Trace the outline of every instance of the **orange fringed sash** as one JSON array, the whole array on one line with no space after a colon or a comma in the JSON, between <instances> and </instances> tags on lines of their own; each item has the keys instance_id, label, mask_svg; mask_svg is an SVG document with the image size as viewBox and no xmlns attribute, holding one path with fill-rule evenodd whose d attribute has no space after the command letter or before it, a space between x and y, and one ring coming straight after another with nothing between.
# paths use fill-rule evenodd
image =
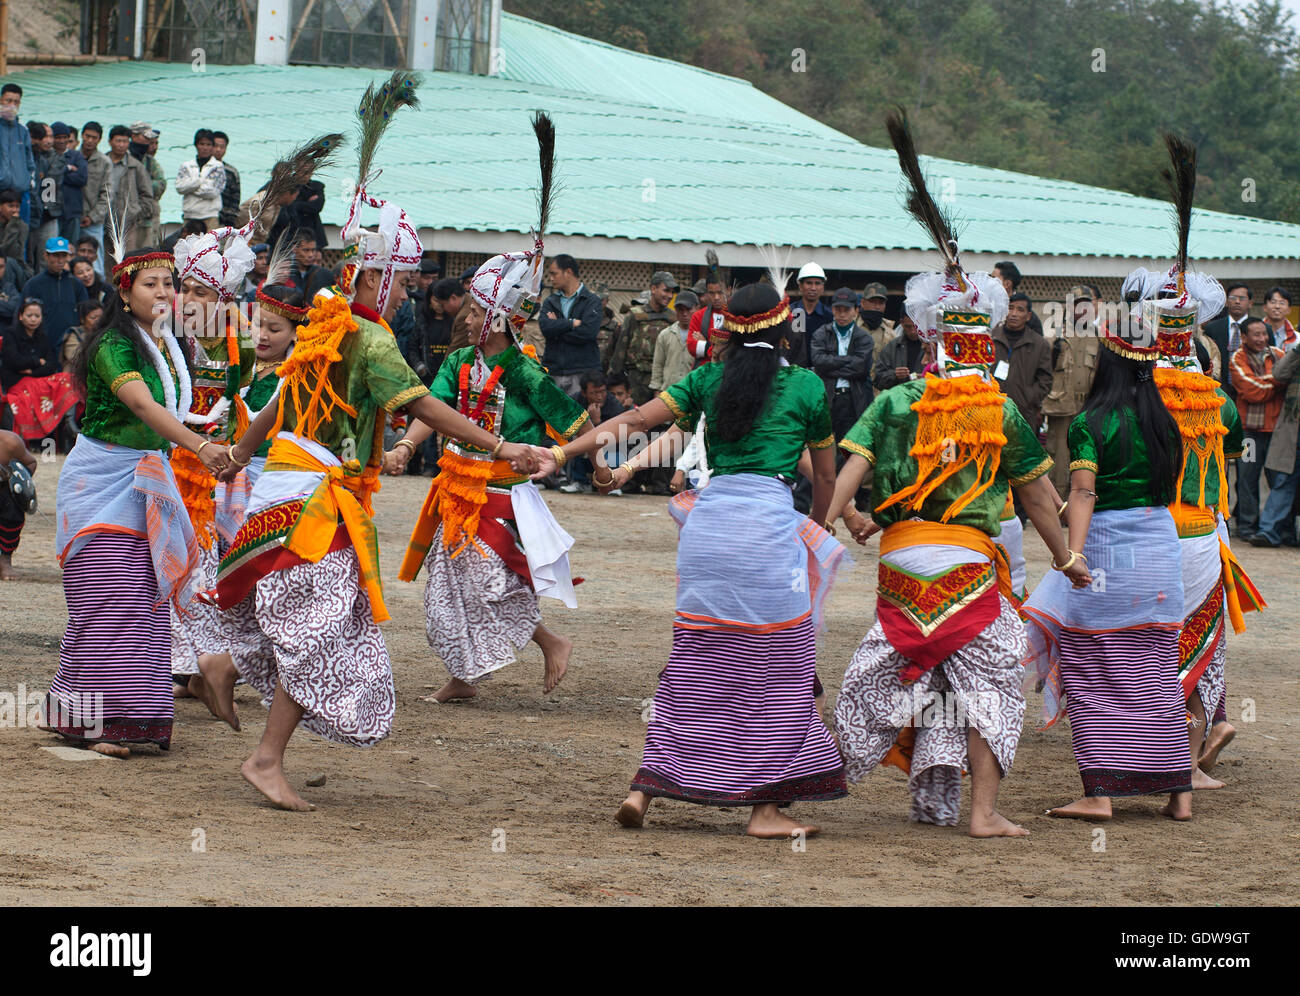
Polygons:
<instances>
[{"instance_id":1,"label":"orange fringed sash","mask_svg":"<svg viewBox=\"0 0 1300 996\"><path fill-rule=\"evenodd\" d=\"M215 503L213 492L216 482L193 452L176 445L172 449L170 460L177 487L192 524L198 542L202 549L207 550L211 548L215 535Z\"/></svg>"},{"instance_id":2,"label":"orange fringed sash","mask_svg":"<svg viewBox=\"0 0 1300 996\"><path fill-rule=\"evenodd\" d=\"M919 416L916 439L909 453L918 461L917 479L912 485L899 491L876 510L904 502L911 511L919 511L926 499L949 478L971 464L977 468L976 483L953 501L940 518L940 522L947 523L994 483L1000 463L1001 448L1008 442L1002 430L1004 395L977 374L948 379L927 374L925 393L910 406Z\"/></svg>"},{"instance_id":3,"label":"orange fringed sash","mask_svg":"<svg viewBox=\"0 0 1300 996\"><path fill-rule=\"evenodd\" d=\"M1230 548L1220 537L1219 542L1221 574L1228 617L1235 633L1243 633L1246 628L1244 613L1266 608L1267 604L1258 590L1234 556ZM1175 522L1180 538L1208 535L1217 531L1217 519L1214 512L1202 506L1193 506L1178 500L1168 507Z\"/></svg>"},{"instance_id":4,"label":"orange fringed sash","mask_svg":"<svg viewBox=\"0 0 1300 996\"><path fill-rule=\"evenodd\" d=\"M329 367L342 359L339 349L344 337L358 328L347 300L339 294L318 295L308 315L308 324L299 327L294 351L277 370L283 383L278 403L277 420L269 435L273 435L282 429L286 403L292 403L296 418L294 434L315 442L321 424L329 421L336 406L355 418L357 410L335 392L329 377Z\"/></svg>"},{"instance_id":5,"label":"orange fringed sash","mask_svg":"<svg viewBox=\"0 0 1300 996\"><path fill-rule=\"evenodd\" d=\"M1162 399L1177 424L1183 444L1183 460L1178 479L1176 493L1181 496L1189 458L1195 453L1199 462L1198 505L1205 507L1205 489L1210 459L1214 458L1217 464L1220 490L1219 510L1226 514L1228 489L1224 451L1224 437L1228 434L1220 413L1224 399L1217 393L1218 382L1202 373L1158 366L1154 372L1154 379Z\"/></svg>"}]
</instances>

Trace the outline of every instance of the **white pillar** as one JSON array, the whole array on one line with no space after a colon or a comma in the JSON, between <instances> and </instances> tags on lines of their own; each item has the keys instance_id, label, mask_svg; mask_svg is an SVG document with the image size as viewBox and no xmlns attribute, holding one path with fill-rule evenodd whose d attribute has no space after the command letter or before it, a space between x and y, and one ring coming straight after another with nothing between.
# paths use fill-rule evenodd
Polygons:
<instances>
[{"instance_id":1,"label":"white pillar","mask_svg":"<svg viewBox=\"0 0 1300 996\"><path fill-rule=\"evenodd\" d=\"M490 33L490 53L489 76L497 76L505 67L505 55L501 47L501 24L502 0L493 0L491 12Z\"/></svg>"},{"instance_id":2,"label":"white pillar","mask_svg":"<svg viewBox=\"0 0 1300 996\"><path fill-rule=\"evenodd\" d=\"M262 65L287 65L289 53L290 15L290 0L258 0L256 23L256 37L254 63Z\"/></svg>"},{"instance_id":3,"label":"white pillar","mask_svg":"<svg viewBox=\"0 0 1300 996\"><path fill-rule=\"evenodd\" d=\"M434 68L436 53L436 41L439 6L439 0L411 0L411 10L410 33L408 41L408 68L415 71L428 71Z\"/></svg>"}]
</instances>

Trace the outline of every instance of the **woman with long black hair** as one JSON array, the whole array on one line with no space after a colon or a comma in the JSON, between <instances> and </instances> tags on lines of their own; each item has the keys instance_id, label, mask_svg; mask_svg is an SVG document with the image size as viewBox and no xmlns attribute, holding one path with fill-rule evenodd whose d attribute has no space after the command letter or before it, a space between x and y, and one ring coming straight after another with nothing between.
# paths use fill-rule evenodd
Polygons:
<instances>
[{"instance_id":1,"label":"woman with long black hair","mask_svg":"<svg viewBox=\"0 0 1300 996\"><path fill-rule=\"evenodd\" d=\"M129 255L112 270L117 292L106 327L88 334L73 361L72 376L86 396L82 430L58 480L56 546L70 619L60 647L60 663L44 707L48 728L78 744L114 756L129 756L128 743L151 743L165 749L170 745L173 717L170 671L169 602L180 611L191 602L199 549L165 452L174 447L188 448L211 474L223 470L228 462L226 447L188 429L182 421L191 404L190 372L171 326L174 291L171 254L145 249Z\"/></svg>"},{"instance_id":2,"label":"woman with long black hair","mask_svg":"<svg viewBox=\"0 0 1300 996\"><path fill-rule=\"evenodd\" d=\"M1060 573L1049 573L1022 609L1029 624L1031 674L1044 688L1044 723L1049 726L1063 713L1069 717L1073 750L1084 787L1084 798L1049 812L1056 817L1109 820L1113 796L1170 793L1164 813L1177 820L1190 819L1192 779L1184 703L1179 684L1179 635L1183 619L1181 556L1177 528L1168 507L1175 498L1182 463L1180 434L1157 389L1153 372L1158 352L1153 333L1132 322L1141 337L1137 341L1107 332L1085 408L1069 427L1071 486L1066 509L1071 563L1083 558L1092 576L1092 584L1073 590Z\"/></svg>"},{"instance_id":3,"label":"woman with long black hair","mask_svg":"<svg viewBox=\"0 0 1300 996\"><path fill-rule=\"evenodd\" d=\"M752 807L747 833L772 839L816 833L819 827L781 814L779 807L795 801L840 798L848 793L842 759L814 704L816 636L822 605L844 550L820 524L826 519L835 482L834 442L823 383L811 370L782 364L779 349L789 333L789 301L778 289L787 283L784 274L773 274L773 283L745 286L731 298L724 322L731 341L722 362L705 364L643 406L603 423L597 431L555 448L543 471L597 448L623 425L644 431L672 419L689 431L703 414L708 425L706 448L713 475L706 490L679 493L669 505L679 528L677 603L671 656L661 675L650 712L642 763L616 819L625 827L641 826L652 796L663 796L706 805ZM804 448L811 449L814 484L812 518L795 511L791 487Z\"/></svg>"}]
</instances>

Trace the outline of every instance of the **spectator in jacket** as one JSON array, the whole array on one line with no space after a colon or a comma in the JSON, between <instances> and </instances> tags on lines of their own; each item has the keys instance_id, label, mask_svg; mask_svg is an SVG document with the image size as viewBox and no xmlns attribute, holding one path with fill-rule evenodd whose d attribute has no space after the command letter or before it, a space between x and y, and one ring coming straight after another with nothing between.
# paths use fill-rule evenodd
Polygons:
<instances>
[{"instance_id":1,"label":"spectator in jacket","mask_svg":"<svg viewBox=\"0 0 1300 996\"><path fill-rule=\"evenodd\" d=\"M1234 518L1237 534L1247 540L1258 531L1260 507L1259 479L1284 399L1285 386L1274 380L1273 369L1284 356L1283 351L1269 344L1269 329L1262 318L1246 317L1241 323L1242 347L1234 353L1230 365L1230 373L1244 434L1243 452L1237 463L1237 504Z\"/></svg>"},{"instance_id":2,"label":"spectator in jacket","mask_svg":"<svg viewBox=\"0 0 1300 996\"><path fill-rule=\"evenodd\" d=\"M319 216L325 202L325 188L321 181L313 180L302 186L293 200L281 209L266 241L273 247L279 245L281 239L288 238L290 242L309 232L318 248L323 249L328 245L327 237Z\"/></svg>"},{"instance_id":3,"label":"spectator in jacket","mask_svg":"<svg viewBox=\"0 0 1300 996\"><path fill-rule=\"evenodd\" d=\"M691 317L699 303L699 299L691 290L678 291L674 304L677 321L659 332L655 346L650 387L656 393L673 385L691 372L695 365L694 359L688 351L687 342ZM600 386L604 390L603 379Z\"/></svg>"},{"instance_id":4,"label":"spectator in jacket","mask_svg":"<svg viewBox=\"0 0 1300 996\"><path fill-rule=\"evenodd\" d=\"M1042 335L1029 327L1030 300L1026 294L1018 292L1011 295L1006 320L992 332L996 360L995 375L1007 395L1012 399L1031 428L1038 433L1042 424L1042 404L1051 390L1053 379L1051 346Z\"/></svg>"},{"instance_id":5,"label":"spectator in jacket","mask_svg":"<svg viewBox=\"0 0 1300 996\"><path fill-rule=\"evenodd\" d=\"M857 324L858 304L856 292L845 286L836 291L831 298L832 320L812 332L810 346L812 368L824 381L831 414L832 429L837 441L843 438L870 404L874 394L871 383L871 375L874 347L870 333Z\"/></svg>"},{"instance_id":6,"label":"spectator in jacket","mask_svg":"<svg viewBox=\"0 0 1300 996\"><path fill-rule=\"evenodd\" d=\"M581 389L580 381L582 374L600 367L600 362L597 340L603 314L600 299L579 280L579 263L569 254L560 254L552 259L547 272L554 291L538 311L538 326L546 342L543 362L558 386L567 394L574 395Z\"/></svg>"},{"instance_id":7,"label":"spectator in jacket","mask_svg":"<svg viewBox=\"0 0 1300 996\"><path fill-rule=\"evenodd\" d=\"M105 252L104 223L107 215L110 186L109 180L110 164L107 156L98 149L103 133L102 126L97 122L91 121L83 124L80 151L87 163L87 181L83 191L83 204L80 224L81 235L93 238L97 242L96 271L102 279L105 275Z\"/></svg>"},{"instance_id":8,"label":"spectator in jacket","mask_svg":"<svg viewBox=\"0 0 1300 996\"><path fill-rule=\"evenodd\" d=\"M175 186L176 191L182 195L182 215L185 220L203 220L209 231L218 225L226 176L225 170L220 160L214 157L214 133L206 128L199 128L194 135L195 158L182 163L178 171Z\"/></svg>"},{"instance_id":9,"label":"spectator in jacket","mask_svg":"<svg viewBox=\"0 0 1300 996\"><path fill-rule=\"evenodd\" d=\"M1254 547L1296 546L1294 505L1300 480L1300 349L1292 348L1284 351L1283 357L1273 366L1272 373L1275 383L1285 385L1282 409L1275 424L1264 467L1270 491L1261 513L1259 531L1249 540Z\"/></svg>"},{"instance_id":10,"label":"spectator in jacket","mask_svg":"<svg viewBox=\"0 0 1300 996\"><path fill-rule=\"evenodd\" d=\"M1046 450L1054 461L1050 472L1053 484L1063 498L1069 498L1070 452L1068 437L1070 424L1083 409L1085 400L1090 390L1101 344L1097 302L1101 301L1095 288L1085 285L1079 285L1070 289L1066 301L1073 301L1073 312L1070 323L1059 330L1051 341L1053 380L1052 386L1041 407L1047 419Z\"/></svg>"},{"instance_id":11,"label":"spectator in jacket","mask_svg":"<svg viewBox=\"0 0 1300 996\"><path fill-rule=\"evenodd\" d=\"M820 299L825 287L826 274L816 262L809 262L800 269L796 278L800 297L791 303L791 334L788 340L790 348L787 358L790 363L806 367L810 365L808 345L812 332L832 320L831 309ZM778 288L783 294L785 288Z\"/></svg>"},{"instance_id":12,"label":"spectator in jacket","mask_svg":"<svg viewBox=\"0 0 1300 996\"><path fill-rule=\"evenodd\" d=\"M88 162L72 140L72 129L65 123L57 121L50 125L54 149L63 159L62 183L60 192L61 210L57 233L71 244L76 244L81 234L81 220L84 208L84 191L88 178Z\"/></svg>"},{"instance_id":13,"label":"spectator in jacket","mask_svg":"<svg viewBox=\"0 0 1300 996\"><path fill-rule=\"evenodd\" d=\"M45 270L31 278L23 288L23 297L39 299L43 307L44 326L51 355L56 353L67 330L78 323L77 304L87 299L86 289L69 271L71 248L67 241L57 236L48 240L44 248Z\"/></svg>"},{"instance_id":14,"label":"spectator in jacket","mask_svg":"<svg viewBox=\"0 0 1300 996\"><path fill-rule=\"evenodd\" d=\"M291 265L289 277L285 280L285 284L299 289L305 293L305 289L317 267L316 263L318 248L315 237L304 230L299 234L293 248L293 261Z\"/></svg>"},{"instance_id":15,"label":"spectator in jacket","mask_svg":"<svg viewBox=\"0 0 1300 996\"><path fill-rule=\"evenodd\" d=\"M1217 345L1222 358L1221 385L1229 397L1236 397L1231 373L1233 357L1243 346L1243 328L1252 303L1252 292L1248 286L1238 282L1228 286L1226 292L1226 309L1202 327L1203 333Z\"/></svg>"},{"instance_id":16,"label":"spectator in jacket","mask_svg":"<svg viewBox=\"0 0 1300 996\"><path fill-rule=\"evenodd\" d=\"M36 197L30 213L31 242L33 255L37 263L41 262L41 247L46 239L58 234L58 219L61 213L60 187L63 164L62 157L55 155L51 129L43 122L29 121L27 125L36 167Z\"/></svg>"},{"instance_id":17,"label":"spectator in jacket","mask_svg":"<svg viewBox=\"0 0 1300 996\"><path fill-rule=\"evenodd\" d=\"M871 334L875 356L879 354L884 345L896 335L894 323L885 318L885 311L888 301L887 290L884 284L877 282L872 282L865 287L859 304L859 324Z\"/></svg>"},{"instance_id":18,"label":"spectator in jacket","mask_svg":"<svg viewBox=\"0 0 1300 996\"><path fill-rule=\"evenodd\" d=\"M125 250L132 251L147 245L146 239L157 213L156 203L153 198L151 178L142 163L129 154L130 132L125 126L118 125L111 129L109 135L109 194L114 216L124 228ZM114 246L114 251L120 254L124 249Z\"/></svg>"},{"instance_id":19,"label":"spectator in jacket","mask_svg":"<svg viewBox=\"0 0 1300 996\"><path fill-rule=\"evenodd\" d=\"M26 127L18 121L23 91L18 84L9 82L0 87L0 189L12 189L20 194L20 216L24 222L30 223L31 196L35 190L36 165L29 133Z\"/></svg>"},{"instance_id":20,"label":"spectator in jacket","mask_svg":"<svg viewBox=\"0 0 1300 996\"><path fill-rule=\"evenodd\" d=\"M888 341L875 359L872 379L876 390L885 390L905 381L921 376L926 365L932 358L920 338L918 328L905 311L901 316L902 334Z\"/></svg>"},{"instance_id":21,"label":"spectator in jacket","mask_svg":"<svg viewBox=\"0 0 1300 996\"><path fill-rule=\"evenodd\" d=\"M130 142L128 148L129 154L141 162L150 178L151 191L155 204L155 213L149 224L148 229L142 236L145 245L156 245L161 239L161 220L158 205L166 187L166 182L153 151L156 147L158 133L147 122L137 121L130 126Z\"/></svg>"},{"instance_id":22,"label":"spectator in jacket","mask_svg":"<svg viewBox=\"0 0 1300 996\"><path fill-rule=\"evenodd\" d=\"M1288 351L1300 345L1300 335L1287 317L1292 305L1292 296L1284 287L1274 286L1267 291L1265 297L1265 319L1270 329L1272 344L1278 348Z\"/></svg>"},{"instance_id":23,"label":"spectator in jacket","mask_svg":"<svg viewBox=\"0 0 1300 996\"><path fill-rule=\"evenodd\" d=\"M268 272L270 248L266 243L250 244L250 248L254 255L255 261L252 269L246 277L240 295L241 300L247 303L253 303L256 298L256 290L266 278Z\"/></svg>"},{"instance_id":24,"label":"spectator in jacket","mask_svg":"<svg viewBox=\"0 0 1300 996\"><path fill-rule=\"evenodd\" d=\"M229 142L228 136L223 131L213 131L213 157L220 161L225 171L225 181L221 196L221 210L219 214L220 223L225 226L234 226L237 221L240 202L240 178L237 170L224 161Z\"/></svg>"},{"instance_id":25,"label":"spectator in jacket","mask_svg":"<svg viewBox=\"0 0 1300 996\"><path fill-rule=\"evenodd\" d=\"M22 297L19 281L15 278L14 267L8 258L0 253L0 322L10 322ZM0 415L2 412L2 405L0 405Z\"/></svg>"},{"instance_id":26,"label":"spectator in jacket","mask_svg":"<svg viewBox=\"0 0 1300 996\"><path fill-rule=\"evenodd\" d=\"M0 193L0 257L10 257L30 265L29 248L29 227L20 217L22 196L18 191L5 190Z\"/></svg>"},{"instance_id":27,"label":"spectator in jacket","mask_svg":"<svg viewBox=\"0 0 1300 996\"><path fill-rule=\"evenodd\" d=\"M96 331L103 322L104 308L98 300L89 299L79 303L77 307L79 322L66 333L60 348L60 360L61 368L64 372L71 373L74 358L86 336Z\"/></svg>"},{"instance_id":28,"label":"spectator in jacket","mask_svg":"<svg viewBox=\"0 0 1300 996\"><path fill-rule=\"evenodd\" d=\"M992 275L1001 281L1009 297L1017 291L1022 279L1022 275L1014 262L1008 260L996 263L993 268ZM1037 334L1042 335L1042 327L1041 322L1031 309L1028 324Z\"/></svg>"},{"instance_id":29,"label":"spectator in jacket","mask_svg":"<svg viewBox=\"0 0 1300 996\"><path fill-rule=\"evenodd\" d=\"M712 341L723 329L724 313L728 299L727 287L719 273L712 272L703 281L704 291L701 301L703 306L693 315L690 322L687 346L697 366L706 361Z\"/></svg>"},{"instance_id":30,"label":"spectator in jacket","mask_svg":"<svg viewBox=\"0 0 1300 996\"><path fill-rule=\"evenodd\" d=\"M433 284L417 315L416 326L407 357L409 364L419 378L427 384L431 381L448 355L454 321L467 297L461 283L453 278L445 278Z\"/></svg>"}]
</instances>

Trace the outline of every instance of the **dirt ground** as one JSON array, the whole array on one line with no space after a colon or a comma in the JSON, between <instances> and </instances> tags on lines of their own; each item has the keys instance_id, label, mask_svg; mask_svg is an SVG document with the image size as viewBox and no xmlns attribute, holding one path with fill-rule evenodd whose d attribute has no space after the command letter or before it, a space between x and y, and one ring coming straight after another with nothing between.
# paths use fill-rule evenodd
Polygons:
<instances>
[{"instance_id":1,"label":"dirt ground","mask_svg":"<svg viewBox=\"0 0 1300 996\"><path fill-rule=\"evenodd\" d=\"M1177 825L1159 816L1156 799L1118 800L1116 820L1103 826L1040 816L1081 791L1064 721L1043 734L1032 729L1040 702L1032 695L1020 752L1002 790L1000 809L1032 831L1027 839L974 841L963 831L910 824L904 777L892 768L875 772L844 800L794 807L825 827L805 848L743 837L745 812L656 800L643 831L620 830L612 818L641 759L643 705L669 652L676 533L662 498L547 495L562 524L575 536L574 572L584 577L577 612L548 601L544 619L576 641L570 672L556 695L542 697L540 651L531 646L468 704L438 706L421 700L446 680L424 637L422 586L396 582L397 564L427 479L386 479L377 503L398 703L393 735L370 751L336 746L299 731L288 749L289 778L320 809L308 815L271 810L237 773L264 725L265 711L247 688L238 693L244 731L232 732L191 699L178 704L172 750L117 760L70 761L44 750L55 738L28 728L0 728L0 761L6 800L0 814L0 903L11 904L963 904L1295 904L1297 895L1295 799L1300 795L1296 726L1300 713L1300 675L1295 667L1298 551L1238 551L1272 608L1229 644L1228 692L1238 735L1216 773L1230 784L1220 792L1196 794L1194 821ZM37 477L46 513L30 517L15 561L21 580L0 585L0 691L44 690L56 668L65 610L53 549L54 464L43 464ZM854 551L855 564L834 590L819 655L820 674L832 702L846 664L874 617L875 545ZM1031 530L1026 540L1031 582L1046 570L1046 555Z\"/></svg>"}]
</instances>

